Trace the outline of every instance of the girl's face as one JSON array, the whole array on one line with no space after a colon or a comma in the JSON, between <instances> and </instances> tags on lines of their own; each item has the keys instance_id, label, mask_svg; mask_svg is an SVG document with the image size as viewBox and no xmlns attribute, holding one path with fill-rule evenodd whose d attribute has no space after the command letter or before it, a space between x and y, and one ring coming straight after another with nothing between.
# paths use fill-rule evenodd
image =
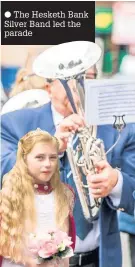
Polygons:
<instances>
[{"instance_id":1,"label":"girl's face","mask_svg":"<svg viewBox=\"0 0 135 267\"><path fill-rule=\"evenodd\" d=\"M50 180L52 176L55 172L57 167L58 157L57 150L55 146L55 145L50 142L48 143L44 143L40 142L36 144L35 144L33 148L29 154L27 155L26 160L27 165L29 174L33 177L35 183L42 184L43 184L46 182L50 181Z\"/></svg>"}]
</instances>

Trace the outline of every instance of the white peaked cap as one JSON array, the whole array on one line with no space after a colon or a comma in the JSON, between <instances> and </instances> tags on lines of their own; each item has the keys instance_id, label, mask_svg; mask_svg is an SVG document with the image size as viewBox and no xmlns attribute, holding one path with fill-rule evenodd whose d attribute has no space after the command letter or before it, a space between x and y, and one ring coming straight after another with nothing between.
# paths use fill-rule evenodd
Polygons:
<instances>
[{"instance_id":1,"label":"white peaked cap","mask_svg":"<svg viewBox=\"0 0 135 267\"><path fill-rule=\"evenodd\" d=\"M47 92L45 90L41 89L30 89L17 94L9 99L5 104L2 109L1 114L3 114L8 113L13 111L18 110L25 108L32 108L41 106L45 104L50 101L50 99Z\"/></svg>"}]
</instances>

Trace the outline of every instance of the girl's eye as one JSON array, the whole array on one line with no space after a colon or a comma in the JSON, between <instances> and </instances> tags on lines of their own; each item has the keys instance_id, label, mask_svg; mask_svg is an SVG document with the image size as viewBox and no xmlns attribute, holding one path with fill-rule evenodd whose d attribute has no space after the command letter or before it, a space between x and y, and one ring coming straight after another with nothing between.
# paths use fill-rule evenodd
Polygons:
<instances>
[{"instance_id":1,"label":"girl's eye","mask_svg":"<svg viewBox=\"0 0 135 267\"><path fill-rule=\"evenodd\" d=\"M43 156L37 156L36 158L41 160L42 158L43 160Z\"/></svg>"},{"instance_id":2,"label":"girl's eye","mask_svg":"<svg viewBox=\"0 0 135 267\"><path fill-rule=\"evenodd\" d=\"M50 159L57 159L57 157L55 156L51 156Z\"/></svg>"}]
</instances>

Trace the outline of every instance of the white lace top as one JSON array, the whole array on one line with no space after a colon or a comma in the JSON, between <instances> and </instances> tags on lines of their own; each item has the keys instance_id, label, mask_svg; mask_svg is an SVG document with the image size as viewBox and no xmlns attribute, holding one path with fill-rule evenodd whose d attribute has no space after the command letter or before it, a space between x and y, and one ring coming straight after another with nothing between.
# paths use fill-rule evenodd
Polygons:
<instances>
[{"instance_id":1,"label":"white lace top","mask_svg":"<svg viewBox=\"0 0 135 267\"><path fill-rule=\"evenodd\" d=\"M56 228L55 215L55 209L54 196L54 192L49 193L51 194L45 195L35 195L35 201L37 213L37 232L40 231L45 231Z\"/></svg>"},{"instance_id":2,"label":"white lace top","mask_svg":"<svg viewBox=\"0 0 135 267\"><path fill-rule=\"evenodd\" d=\"M55 213L54 193L54 192L49 193L51 194L46 195L42 195L36 194L35 197L35 201L37 213L38 220L37 221L37 230L35 231L40 232L41 230L41 232L56 228ZM2 267L20 267L24 265L22 265L16 264L6 259L3 259L2 263Z\"/></svg>"}]
</instances>

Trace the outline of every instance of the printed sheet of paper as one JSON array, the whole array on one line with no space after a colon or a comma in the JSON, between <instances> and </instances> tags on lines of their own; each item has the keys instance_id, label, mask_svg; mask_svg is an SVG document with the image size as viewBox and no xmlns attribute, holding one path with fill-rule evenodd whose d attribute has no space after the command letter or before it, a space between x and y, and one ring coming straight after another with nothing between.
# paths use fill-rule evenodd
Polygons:
<instances>
[{"instance_id":1,"label":"printed sheet of paper","mask_svg":"<svg viewBox=\"0 0 135 267\"><path fill-rule=\"evenodd\" d=\"M96 81L86 80L85 83L85 116L86 120L89 125L96 125L113 124L115 120L115 116L120 116L125 115L124 118L125 123L134 123L135 121L135 80L130 80L132 81L126 80L121 80L109 79L107 80L94 80Z\"/></svg>"}]
</instances>

